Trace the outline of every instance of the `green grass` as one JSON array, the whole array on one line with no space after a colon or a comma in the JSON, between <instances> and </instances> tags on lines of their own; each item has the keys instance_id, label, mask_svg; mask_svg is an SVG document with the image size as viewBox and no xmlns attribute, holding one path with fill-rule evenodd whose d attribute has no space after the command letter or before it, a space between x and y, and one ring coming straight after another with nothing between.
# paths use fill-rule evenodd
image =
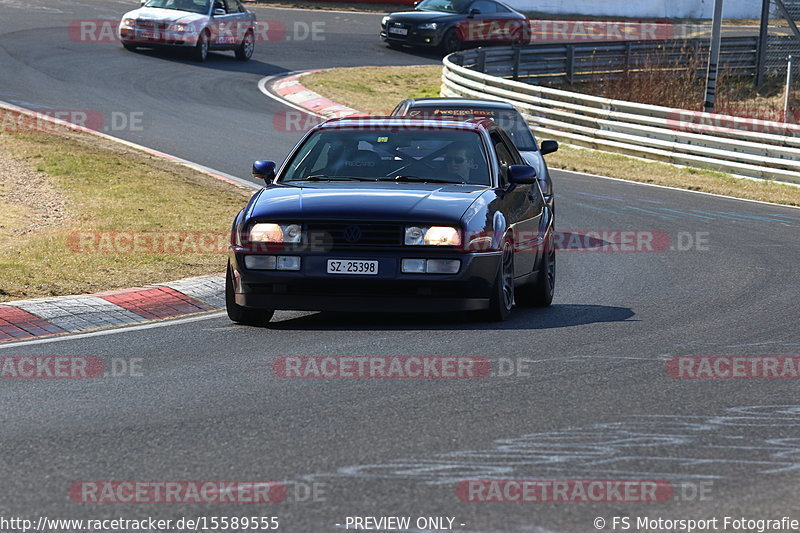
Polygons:
<instances>
[{"instance_id":1,"label":"green grass","mask_svg":"<svg viewBox=\"0 0 800 533\"><path fill-rule=\"evenodd\" d=\"M69 235L76 231L121 231L154 232L205 231L227 235L235 213L245 205L250 193L242 189L164 160L86 134L68 133L2 133L0 140L16 163L45 174L52 188L66 199L67 216L55 226L35 227L36 220L21 216L32 206L13 204L15 217L2 205L4 232L0 229L0 301L32 297L87 293L171 280L189 276L223 272L226 259L224 253L80 253L68 244ZM19 236L14 230L32 223L34 230Z\"/></svg>"}]
</instances>

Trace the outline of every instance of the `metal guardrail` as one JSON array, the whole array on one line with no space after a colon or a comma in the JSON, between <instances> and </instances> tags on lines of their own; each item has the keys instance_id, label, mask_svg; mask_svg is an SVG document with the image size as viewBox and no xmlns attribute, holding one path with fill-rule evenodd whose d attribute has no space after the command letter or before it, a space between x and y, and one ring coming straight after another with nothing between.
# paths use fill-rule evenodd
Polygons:
<instances>
[{"instance_id":1,"label":"metal guardrail","mask_svg":"<svg viewBox=\"0 0 800 533\"><path fill-rule=\"evenodd\" d=\"M524 74L530 70L542 71L545 67L528 64L528 58L540 56L542 45L537 52L530 53L516 47L481 49L455 53L444 58L441 96L480 98L510 102L518 108L539 135L556 138L570 144L689 166L708 168L746 177L777 180L800 184L800 125L696 112L598 97L521 82L521 78L534 81ZM515 68L518 80L501 77L513 77Z\"/></svg>"},{"instance_id":2,"label":"metal guardrail","mask_svg":"<svg viewBox=\"0 0 800 533\"><path fill-rule=\"evenodd\" d=\"M496 48L479 48L457 53L451 56L454 63L491 75L532 82L555 81L579 82L593 79L600 75L606 77L625 72L634 72L642 70L665 69L673 71L684 71L693 70L700 74L704 73L707 67L709 51L709 39L656 40L595 43L572 43ZM720 57L721 68L734 75L753 75L756 71L758 38L754 37L725 38Z\"/></svg>"}]
</instances>

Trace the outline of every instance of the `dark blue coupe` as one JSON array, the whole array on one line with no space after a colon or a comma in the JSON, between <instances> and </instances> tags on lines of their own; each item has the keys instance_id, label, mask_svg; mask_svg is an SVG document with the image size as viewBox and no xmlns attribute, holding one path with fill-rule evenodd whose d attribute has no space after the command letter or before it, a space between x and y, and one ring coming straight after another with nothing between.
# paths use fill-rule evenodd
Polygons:
<instances>
[{"instance_id":1,"label":"dark blue coupe","mask_svg":"<svg viewBox=\"0 0 800 533\"><path fill-rule=\"evenodd\" d=\"M506 320L513 305L548 306L552 301L555 277L554 216L544 200L534 169L526 164L506 132L491 120L455 121L389 117L332 119L308 131L277 172L274 161L256 161L252 173L268 183L234 219L226 287L227 312L233 322L262 325L270 320L275 310L390 311L482 311L492 320Z\"/></svg>"}]
</instances>

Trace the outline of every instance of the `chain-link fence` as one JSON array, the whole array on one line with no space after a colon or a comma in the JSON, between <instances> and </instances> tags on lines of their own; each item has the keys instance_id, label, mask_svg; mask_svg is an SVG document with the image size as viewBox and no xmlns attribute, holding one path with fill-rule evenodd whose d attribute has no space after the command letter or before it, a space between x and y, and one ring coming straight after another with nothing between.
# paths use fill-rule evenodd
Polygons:
<instances>
[{"instance_id":1,"label":"chain-link fence","mask_svg":"<svg viewBox=\"0 0 800 533\"><path fill-rule=\"evenodd\" d=\"M768 44L763 67L768 75L785 75L787 67L787 59L790 55L800 60L800 0L769 0L769 33Z\"/></svg>"}]
</instances>

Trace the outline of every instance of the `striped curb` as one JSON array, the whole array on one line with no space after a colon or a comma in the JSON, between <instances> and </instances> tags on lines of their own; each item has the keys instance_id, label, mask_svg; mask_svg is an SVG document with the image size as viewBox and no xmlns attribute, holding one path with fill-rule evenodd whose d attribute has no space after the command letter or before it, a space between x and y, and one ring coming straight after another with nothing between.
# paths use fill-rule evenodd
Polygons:
<instances>
[{"instance_id":1,"label":"striped curb","mask_svg":"<svg viewBox=\"0 0 800 533\"><path fill-rule=\"evenodd\" d=\"M326 119L333 118L339 118L362 113L350 107L339 104L308 89L300 83L299 78L312 73L319 72L324 69L318 69L281 78L272 83L270 90L279 97Z\"/></svg>"},{"instance_id":2,"label":"striped curb","mask_svg":"<svg viewBox=\"0 0 800 533\"><path fill-rule=\"evenodd\" d=\"M19 340L112 327L224 309L224 274L215 274L134 288L78 296L40 298L7 302L0 302L0 342ZM181 158L17 106L8 102L0 101L0 109L17 113L73 130L99 137L178 164L245 189L261 189L260 185L242 179Z\"/></svg>"},{"instance_id":3,"label":"striped curb","mask_svg":"<svg viewBox=\"0 0 800 533\"><path fill-rule=\"evenodd\" d=\"M0 342L84 331L138 323L212 311L224 308L224 275L217 274L179 280L168 283L75 296L40 298L0 303Z\"/></svg>"}]
</instances>

